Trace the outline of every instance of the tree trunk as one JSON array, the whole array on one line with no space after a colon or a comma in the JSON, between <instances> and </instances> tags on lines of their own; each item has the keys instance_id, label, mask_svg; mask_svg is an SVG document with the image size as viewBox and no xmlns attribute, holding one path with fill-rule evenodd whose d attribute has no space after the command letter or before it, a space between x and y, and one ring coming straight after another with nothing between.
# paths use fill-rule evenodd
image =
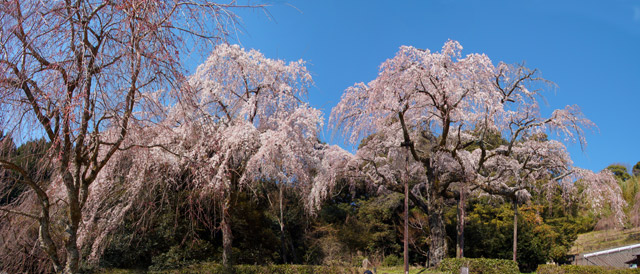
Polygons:
<instances>
[{"instance_id":1,"label":"tree trunk","mask_svg":"<svg viewBox=\"0 0 640 274\"><path fill-rule=\"evenodd\" d=\"M230 211L231 197L230 192L233 190L227 190L225 194L223 203L222 208L222 217L221 226L223 241L223 247L222 262L224 267L230 267L233 263L231 258L232 252L232 239L233 239L230 222Z\"/></svg>"},{"instance_id":2,"label":"tree trunk","mask_svg":"<svg viewBox=\"0 0 640 274\"><path fill-rule=\"evenodd\" d=\"M465 190L464 186L460 186L460 197L459 199L457 219L458 219L457 234L456 258L464 258L464 237L465 215Z\"/></svg>"},{"instance_id":3,"label":"tree trunk","mask_svg":"<svg viewBox=\"0 0 640 274\"><path fill-rule=\"evenodd\" d=\"M284 228L284 224L282 223L280 223L280 235L281 247L282 263L285 264L288 262L286 254L286 244Z\"/></svg>"},{"instance_id":4,"label":"tree trunk","mask_svg":"<svg viewBox=\"0 0 640 274\"><path fill-rule=\"evenodd\" d=\"M408 214L409 208L408 204L409 194L409 188L408 183L405 179L404 186L405 195L404 198L404 273L407 274L409 273L409 241L408 220Z\"/></svg>"},{"instance_id":5,"label":"tree trunk","mask_svg":"<svg viewBox=\"0 0 640 274\"><path fill-rule=\"evenodd\" d=\"M66 262L64 272L67 274L78 273L80 257L77 245L77 237L78 223L74 224L70 224L66 226L66 230L67 238L65 242L66 256Z\"/></svg>"},{"instance_id":6,"label":"tree trunk","mask_svg":"<svg viewBox=\"0 0 640 274\"><path fill-rule=\"evenodd\" d=\"M429 207L429 218L428 216L430 233L429 259L428 266L430 267L434 267L438 265L446 255L447 247L445 225L443 220L444 206L444 202L443 197L434 193L430 195Z\"/></svg>"},{"instance_id":7,"label":"tree trunk","mask_svg":"<svg viewBox=\"0 0 640 274\"><path fill-rule=\"evenodd\" d=\"M284 186L280 185L279 186L279 200L280 216L279 221L280 229L281 251L282 259L285 264L287 263L286 249L285 234L284 228L285 226L284 221L284 217L283 196L283 190Z\"/></svg>"},{"instance_id":8,"label":"tree trunk","mask_svg":"<svg viewBox=\"0 0 640 274\"><path fill-rule=\"evenodd\" d=\"M79 198L79 190L74 181L75 181L71 175L67 173L63 177L67 188L68 214L68 219L66 224L64 233L65 237L64 242L65 242L66 260L65 267L63 272L69 274L74 273L78 273L80 256L77 244L77 234L81 217L81 206Z\"/></svg>"},{"instance_id":9,"label":"tree trunk","mask_svg":"<svg viewBox=\"0 0 640 274\"><path fill-rule=\"evenodd\" d=\"M58 273L62 271L62 266L58 257L57 249L51 237L50 232L50 215L48 199L41 202L42 208L38 221L39 221L39 241L41 246L47 254L51 260L54 268L54 272Z\"/></svg>"},{"instance_id":10,"label":"tree trunk","mask_svg":"<svg viewBox=\"0 0 640 274\"><path fill-rule=\"evenodd\" d=\"M516 200L514 200L514 218L513 237L513 261L516 262L517 262L517 235L518 231L517 231L518 211L518 205Z\"/></svg>"},{"instance_id":11,"label":"tree trunk","mask_svg":"<svg viewBox=\"0 0 640 274\"><path fill-rule=\"evenodd\" d=\"M297 254L296 249L293 243L293 240L289 241L288 240L290 250L291 250L292 259L292 263L298 263L299 261Z\"/></svg>"}]
</instances>

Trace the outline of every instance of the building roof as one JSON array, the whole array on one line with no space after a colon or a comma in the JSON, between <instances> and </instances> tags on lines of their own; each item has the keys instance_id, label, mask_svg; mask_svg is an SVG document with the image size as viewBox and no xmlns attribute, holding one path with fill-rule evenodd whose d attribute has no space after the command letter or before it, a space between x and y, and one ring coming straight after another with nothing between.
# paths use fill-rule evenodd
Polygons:
<instances>
[{"instance_id":1,"label":"building roof","mask_svg":"<svg viewBox=\"0 0 640 274\"><path fill-rule=\"evenodd\" d=\"M621 267L632 264L640 264L640 254L637 254L640 249L640 244L635 244L633 245L629 245L585 254L581 257L586 261L587 264L596 265L619 267Z\"/></svg>"},{"instance_id":2,"label":"building roof","mask_svg":"<svg viewBox=\"0 0 640 274\"><path fill-rule=\"evenodd\" d=\"M626 262L624 263L628 264L633 264L640 265L640 255L636 255L636 258Z\"/></svg>"},{"instance_id":3,"label":"building roof","mask_svg":"<svg viewBox=\"0 0 640 274\"><path fill-rule=\"evenodd\" d=\"M621 247L594 252L586 254L583 255L584 258L588 258L589 257L602 255L611 253L615 253L627 250L629 249L640 248L640 244L636 244L632 245L624 246ZM633 255L636 256L640 255L640 254Z\"/></svg>"}]
</instances>

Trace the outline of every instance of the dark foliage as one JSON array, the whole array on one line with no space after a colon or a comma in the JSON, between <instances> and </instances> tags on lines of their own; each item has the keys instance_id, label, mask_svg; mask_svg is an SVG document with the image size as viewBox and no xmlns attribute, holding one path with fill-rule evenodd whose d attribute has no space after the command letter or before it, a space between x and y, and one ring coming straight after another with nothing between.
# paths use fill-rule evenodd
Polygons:
<instances>
[{"instance_id":1,"label":"dark foliage","mask_svg":"<svg viewBox=\"0 0 640 274\"><path fill-rule=\"evenodd\" d=\"M607 167L614 175L618 180L625 181L631 178L631 176L626 166L619 164L612 164Z\"/></svg>"},{"instance_id":2,"label":"dark foliage","mask_svg":"<svg viewBox=\"0 0 640 274\"><path fill-rule=\"evenodd\" d=\"M518 230L518 262L520 270L524 272L530 272L535 270L539 264L543 264L549 261L564 262L568 251L579 233L589 231L593 226L593 220L586 217L576 216L562 210L561 204L551 204L547 206L533 205L523 205L519 207ZM467 223L465 227L465 257L474 258L495 258L508 259L512 258L513 232L513 205L497 200L479 199L472 202L467 210ZM448 221L448 236L455 241L456 233L455 207L447 213ZM455 256L455 250L449 250L450 256Z\"/></svg>"},{"instance_id":3,"label":"dark foliage","mask_svg":"<svg viewBox=\"0 0 640 274\"><path fill-rule=\"evenodd\" d=\"M437 270L449 273L459 273L462 267L468 267L470 274L519 274L520 272L516 263L511 260L493 259L480 258L476 259L466 258L458 259L452 258L448 258L443 260Z\"/></svg>"},{"instance_id":4,"label":"dark foliage","mask_svg":"<svg viewBox=\"0 0 640 274\"><path fill-rule=\"evenodd\" d=\"M52 173L52 169L46 155L50 145L46 140L42 139L29 141L17 147L13 140L10 136L2 136L0 133L0 158L7 159L13 162L24 169L32 179L40 183L45 183L49 181ZM19 181L24 179L22 175L0 167L0 179L2 183L0 186L0 206L9 204L15 201L28 187Z\"/></svg>"}]
</instances>

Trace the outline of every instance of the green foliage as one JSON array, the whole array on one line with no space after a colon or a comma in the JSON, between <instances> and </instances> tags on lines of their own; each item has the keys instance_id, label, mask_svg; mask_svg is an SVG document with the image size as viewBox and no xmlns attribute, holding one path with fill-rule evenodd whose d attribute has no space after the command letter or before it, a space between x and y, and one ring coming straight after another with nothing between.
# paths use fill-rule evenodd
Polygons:
<instances>
[{"instance_id":1,"label":"green foliage","mask_svg":"<svg viewBox=\"0 0 640 274\"><path fill-rule=\"evenodd\" d=\"M316 273L337 274L359 273L357 268L336 266L323 266L301 265L266 265L262 266L258 265L237 265L231 268L226 268L219 264L211 263L203 263L201 264L193 265L186 268L156 272L154 273L197 273L220 274L226 274L230 273L239 274L312 274Z\"/></svg>"},{"instance_id":2,"label":"green foliage","mask_svg":"<svg viewBox=\"0 0 640 274\"><path fill-rule=\"evenodd\" d=\"M105 268L103 269L96 269L89 271L82 271L85 273L91 273L110 274L143 274L147 273L146 271L137 269L129 269L109 268Z\"/></svg>"},{"instance_id":3,"label":"green foliage","mask_svg":"<svg viewBox=\"0 0 640 274\"><path fill-rule=\"evenodd\" d=\"M234 244L233 257L238 264L255 264L264 266L241 265L235 268L236 273L306 273L302 266L291 268L271 264L284 262L283 249L289 262L331 266L341 270L348 266L359 266L365 256L377 266L402 264L401 256L402 195L395 193L374 193L363 185L345 185L340 192L327 201L313 219L307 216L298 193L285 191L284 235L279 231L279 206L273 195L278 186L265 184L264 189L253 192L240 192L233 200L231 215ZM143 228L134 225L142 217L134 211L111 239L111 244L106 250L101 266L161 270L181 268L203 273L221 273L215 263L199 264L204 261L217 261L220 257L222 244L220 231L216 230L219 217L215 211L215 201L210 216L214 226L207 226L190 218L187 202L189 193L188 185L179 182L169 191L163 191L165 201L154 200L156 216L143 218L147 225ZM565 204L559 194L534 193L531 204L519 206L518 233L518 261L521 271L533 271L540 264L550 261L562 262L578 233L591 231L594 226L594 217L584 210L581 203ZM468 204L465 246L465 256L510 259L512 255L513 205L494 199L471 199ZM411 246L410 264L423 264L426 258L417 249L428 250L428 231L412 227L411 236L417 246ZM451 256L455 247L456 206L451 206L445 214ZM620 184L626 199L638 191L636 176ZM410 215L416 223L426 223L426 216L415 214L413 210ZM272 194L270 203L264 194ZM314 268L315 273L326 273Z\"/></svg>"},{"instance_id":4,"label":"green foliage","mask_svg":"<svg viewBox=\"0 0 640 274\"><path fill-rule=\"evenodd\" d=\"M234 205L231 209L231 225L232 233L234 238L232 254L234 261L240 264L267 264L277 262L280 251L280 244L277 234L277 225L274 220L270 219L267 214L268 204L263 200L253 199L248 193L240 192Z\"/></svg>"},{"instance_id":5,"label":"green foliage","mask_svg":"<svg viewBox=\"0 0 640 274\"><path fill-rule=\"evenodd\" d=\"M591 266L569 265L564 265L560 266L552 265L540 265L535 273L540 274L615 274L640 273L640 269L620 269L598 266Z\"/></svg>"},{"instance_id":6,"label":"green foliage","mask_svg":"<svg viewBox=\"0 0 640 274\"><path fill-rule=\"evenodd\" d=\"M424 267L410 266L409 269L409 274L450 274L448 273L426 268ZM389 274L405 274L404 268L403 264L399 266L387 267L378 267L376 273ZM359 272L357 273L361 273L363 272ZM458 273L454 273L452 274L456 274Z\"/></svg>"},{"instance_id":7,"label":"green foliage","mask_svg":"<svg viewBox=\"0 0 640 274\"><path fill-rule=\"evenodd\" d=\"M100 263L101 267L124 267L160 269L176 268L202 261L219 259L221 252L222 241L220 231L210 229L216 227L194 220L188 211L193 210L188 204L189 189L177 184L164 193L154 193L148 194L158 198L150 204L154 206L148 210L156 213L151 215L145 215L143 210L130 212L125 221L118 231L111 236L110 244L106 249ZM263 201L252 199L248 194L240 194L234 199L235 205L231 211L232 229L235 240L233 254L235 260L239 263L254 263L265 264L274 262L277 258L280 245L276 235L275 223L267 217ZM141 218L146 222L141 227L138 222Z\"/></svg>"},{"instance_id":8,"label":"green foliage","mask_svg":"<svg viewBox=\"0 0 640 274\"><path fill-rule=\"evenodd\" d=\"M265 208L265 215L271 223L271 228L278 237L280 249L278 253L273 256L277 263L285 264L290 263L298 264L305 262L303 256L305 252L305 235L307 228L309 219L304 205L301 201L300 193L293 187L286 185L280 185L272 181L263 181L259 189L262 193L254 197L258 201L267 199L269 206ZM280 207L279 198L282 193L282 197L282 210ZM281 220L284 225L282 231L279 225Z\"/></svg>"},{"instance_id":9,"label":"green foliage","mask_svg":"<svg viewBox=\"0 0 640 274\"><path fill-rule=\"evenodd\" d=\"M626 166L619 164L612 164L607 167L607 169L611 171L618 180L624 181L628 180L631 176Z\"/></svg>"},{"instance_id":10,"label":"green foliage","mask_svg":"<svg viewBox=\"0 0 640 274\"><path fill-rule=\"evenodd\" d=\"M625 224L625 228L637 227L640 223L640 213L638 209L640 209L640 162L638 162L632 169L633 176L630 175L627 169L624 165L617 164L613 164L606 168L612 171L618 180L618 183L622 192L622 195L627 204L624 210L629 222ZM607 224L608 223L617 222L614 216L605 216L600 221L595 229L611 229L611 227L601 225L601 223Z\"/></svg>"},{"instance_id":11,"label":"green foliage","mask_svg":"<svg viewBox=\"0 0 640 274\"><path fill-rule=\"evenodd\" d=\"M152 258L153 265L150 268L150 270L159 270L177 268L193 264L198 261L208 260L213 254L214 248L212 244L203 240L197 240L184 245L177 245L173 246L166 252Z\"/></svg>"},{"instance_id":12,"label":"green foliage","mask_svg":"<svg viewBox=\"0 0 640 274\"><path fill-rule=\"evenodd\" d=\"M360 251L367 253L371 253L378 251L385 253L385 254L399 252L401 246L396 243L396 232L394 224L397 217L397 212L402 202L402 197L396 193L384 195L367 200L359 199L353 206L354 211L350 218L346 219L341 227L338 237L348 248L353 253Z\"/></svg>"},{"instance_id":13,"label":"green foliage","mask_svg":"<svg viewBox=\"0 0 640 274\"><path fill-rule=\"evenodd\" d=\"M502 145L507 145L508 141L502 138L502 133L492 130L486 132L480 131L474 131L470 133L475 137L479 137L483 134L485 134L484 139L484 145L487 150L492 150ZM481 147L479 143L474 143L465 148L465 149L470 152ZM546 139L546 134L545 137Z\"/></svg>"},{"instance_id":14,"label":"green foliage","mask_svg":"<svg viewBox=\"0 0 640 274\"><path fill-rule=\"evenodd\" d=\"M524 272L534 271L538 265L550 261L563 262L569 250L579 231L583 230L584 222L591 223L581 218L561 214L562 211L550 214L543 218L544 207L539 205L524 205L519 207L518 230L518 262L520 269ZM511 204L480 199L471 203L470 207L467 211L467 223L465 227L465 256L473 258L495 258L508 259L512 258L513 232L513 216L514 212ZM450 237L455 240L455 208L449 213L448 228Z\"/></svg>"},{"instance_id":15,"label":"green foliage","mask_svg":"<svg viewBox=\"0 0 640 274\"><path fill-rule=\"evenodd\" d=\"M356 186L345 186L342 191L324 204L310 232L307 236L309 248L305 256L305 263L318 264L335 264L339 262L353 262L355 257L364 255L374 262L378 262L387 254L397 254L401 252L401 240L397 225L401 223L402 204L402 195L395 193L382 194L374 196L362 185Z\"/></svg>"},{"instance_id":16,"label":"green foliage","mask_svg":"<svg viewBox=\"0 0 640 274\"><path fill-rule=\"evenodd\" d=\"M399 257L398 256L394 254L391 254L387 256L383 259L382 266L396 266L401 265L404 263L404 259Z\"/></svg>"},{"instance_id":17,"label":"green foliage","mask_svg":"<svg viewBox=\"0 0 640 274\"><path fill-rule=\"evenodd\" d=\"M478 258L477 259L467 258L463 258L459 259L453 258L445 258L437 269L440 271L452 273L459 273L461 267L465 266L469 268L469 273L472 274L476 273L480 274L519 274L520 272L516 263L511 260Z\"/></svg>"},{"instance_id":18,"label":"green foliage","mask_svg":"<svg viewBox=\"0 0 640 274\"><path fill-rule=\"evenodd\" d=\"M471 204L467 212L467 219L465 229L465 256L470 257L479 257L501 258L505 259L510 258L511 253L513 222L513 211L508 204L491 205L478 202ZM450 215L449 224L450 238L455 240L455 226L456 222L455 215L455 208L452 208ZM491 238L486 236L491 234Z\"/></svg>"},{"instance_id":19,"label":"green foliage","mask_svg":"<svg viewBox=\"0 0 640 274\"><path fill-rule=\"evenodd\" d=\"M167 192L169 203L153 202L158 204L156 215L146 216L148 224L141 227L137 225L141 212L133 211L126 216L122 226L111 236L110 244L105 250L100 262L100 266L105 267L132 268L146 268L155 262L158 264L157 269L167 268L172 266L160 264L160 260L154 257L160 256L167 259L171 257L178 261L180 247L187 248L187 244L181 246L181 242L189 232L188 217L182 214L183 209L178 202L187 193L173 189Z\"/></svg>"},{"instance_id":20,"label":"green foliage","mask_svg":"<svg viewBox=\"0 0 640 274\"><path fill-rule=\"evenodd\" d=\"M36 182L40 183L49 181L52 171L50 163L45 156L50 146L46 140L42 139L28 141L16 148L15 144L10 136L1 137L0 133L0 157L7 159L26 171L29 177ZM9 204L28 188L25 184L18 182L25 178L20 174L0 167L0 180L2 183L0 186L0 205Z\"/></svg>"},{"instance_id":21,"label":"green foliage","mask_svg":"<svg viewBox=\"0 0 640 274\"><path fill-rule=\"evenodd\" d=\"M632 208L635 204L637 202L635 198L638 194L640 191L640 177L636 176L634 176L623 182L619 182L620 187L622 191L622 195L624 199L627 203L628 204L628 208Z\"/></svg>"}]
</instances>

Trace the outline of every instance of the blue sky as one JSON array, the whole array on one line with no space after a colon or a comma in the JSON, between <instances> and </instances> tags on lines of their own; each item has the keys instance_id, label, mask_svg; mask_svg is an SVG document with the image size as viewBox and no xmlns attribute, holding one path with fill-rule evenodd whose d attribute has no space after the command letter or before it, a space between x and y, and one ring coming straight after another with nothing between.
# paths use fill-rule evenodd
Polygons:
<instances>
[{"instance_id":1,"label":"blue sky","mask_svg":"<svg viewBox=\"0 0 640 274\"><path fill-rule=\"evenodd\" d=\"M587 117L597 124L598 130L587 134L588 146L584 152L576 145L567 145L576 166L592 169L598 171L612 163L634 164L640 160L640 0L580 1L463 1L453 0L359 1L335 0L293 1L270 1L269 16L259 10L243 10L237 13L242 17L244 28L235 41L245 47L258 49L268 57L289 60L305 59L316 83L309 93L311 105L324 110L325 120L345 89L357 82L368 82L375 78L380 64L393 56L402 44L438 51L448 39L458 40L464 48L463 53L486 53L494 62L503 61L508 63L525 62L528 67L540 69L543 77L556 83L558 88L544 93L549 105L542 111L546 113L569 104L578 104ZM325 131L323 138L330 143L341 143Z\"/></svg>"}]
</instances>

